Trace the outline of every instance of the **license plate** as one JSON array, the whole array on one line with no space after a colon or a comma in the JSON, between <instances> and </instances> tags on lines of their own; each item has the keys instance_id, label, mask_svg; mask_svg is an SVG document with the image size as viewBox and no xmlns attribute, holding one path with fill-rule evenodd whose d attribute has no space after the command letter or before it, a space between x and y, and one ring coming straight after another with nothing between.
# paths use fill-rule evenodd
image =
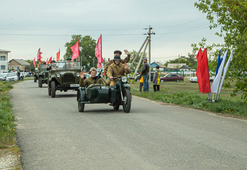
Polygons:
<instances>
[{"instance_id":1,"label":"license plate","mask_svg":"<svg viewBox=\"0 0 247 170\"><path fill-rule=\"evenodd\" d=\"M70 87L79 87L79 84L70 84Z\"/></svg>"}]
</instances>

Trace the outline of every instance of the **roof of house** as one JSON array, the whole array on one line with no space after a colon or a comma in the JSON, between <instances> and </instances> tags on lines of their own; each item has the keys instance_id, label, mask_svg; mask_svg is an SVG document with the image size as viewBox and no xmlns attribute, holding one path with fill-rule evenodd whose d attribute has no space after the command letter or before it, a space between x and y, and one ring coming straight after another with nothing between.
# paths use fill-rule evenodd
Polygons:
<instances>
[{"instance_id":1,"label":"roof of house","mask_svg":"<svg viewBox=\"0 0 247 170\"><path fill-rule=\"evenodd\" d=\"M180 68L184 65L186 65L186 63L168 63L167 68L175 69L179 69Z\"/></svg>"},{"instance_id":2,"label":"roof of house","mask_svg":"<svg viewBox=\"0 0 247 170\"><path fill-rule=\"evenodd\" d=\"M11 52L6 50L1 49L0 48L0 52Z\"/></svg>"},{"instance_id":3,"label":"roof of house","mask_svg":"<svg viewBox=\"0 0 247 170\"><path fill-rule=\"evenodd\" d=\"M180 67L180 69L192 69L187 65L182 65L184 66Z\"/></svg>"},{"instance_id":4,"label":"roof of house","mask_svg":"<svg viewBox=\"0 0 247 170\"><path fill-rule=\"evenodd\" d=\"M155 62L151 63L151 65L154 64L158 65L160 68L164 68L166 67L162 64L158 62Z\"/></svg>"},{"instance_id":5,"label":"roof of house","mask_svg":"<svg viewBox=\"0 0 247 170\"><path fill-rule=\"evenodd\" d=\"M29 63L22 59L13 59L8 62L14 61L13 60L17 62L21 65L26 66L31 65Z\"/></svg>"}]
</instances>

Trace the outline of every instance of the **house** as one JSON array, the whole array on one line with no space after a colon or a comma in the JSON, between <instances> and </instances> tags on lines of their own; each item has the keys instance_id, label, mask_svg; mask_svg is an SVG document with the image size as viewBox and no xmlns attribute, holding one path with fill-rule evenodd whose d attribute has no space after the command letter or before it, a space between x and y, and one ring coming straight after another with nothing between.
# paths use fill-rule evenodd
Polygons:
<instances>
[{"instance_id":1,"label":"house","mask_svg":"<svg viewBox=\"0 0 247 170\"><path fill-rule=\"evenodd\" d=\"M182 68L181 66L179 70L182 71L190 71L192 69L187 65L183 65Z\"/></svg>"},{"instance_id":2,"label":"house","mask_svg":"<svg viewBox=\"0 0 247 170\"><path fill-rule=\"evenodd\" d=\"M29 66L30 64L24 60L22 59L14 59L10 60L8 65L9 67L9 69L14 70L18 70L25 71L26 70L26 66Z\"/></svg>"},{"instance_id":3,"label":"house","mask_svg":"<svg viewBox=\"0 0 247 170\"><path fill-rule=\"evenodd\" d=\"M176 71L180 69L182 66L186 65L186 63L168 63L167 68L167 70L176 70Z\"/></svg>"},{"instance_id":4,"label":"house","mask_svg":"<svg viewBox=\"0 0 247 170\"><path fill-rule=\"evenodd\" d=\"M162 64L158 62L154 62L150 64L151 69L152 68L156 68L156 66L159 66L160 68L160 70L165 70L165 66Z\"/></svg>"},{"instance_id":5,"label":"house","mask_svg":"<svg viewBox=\"0 0 247 170\"><path fill-rule=\"evenodd\" d=\"M8 51L0 49L0 73L7 72L8 72L8 53L11 51Z\"/></svg>"}]
</instances>

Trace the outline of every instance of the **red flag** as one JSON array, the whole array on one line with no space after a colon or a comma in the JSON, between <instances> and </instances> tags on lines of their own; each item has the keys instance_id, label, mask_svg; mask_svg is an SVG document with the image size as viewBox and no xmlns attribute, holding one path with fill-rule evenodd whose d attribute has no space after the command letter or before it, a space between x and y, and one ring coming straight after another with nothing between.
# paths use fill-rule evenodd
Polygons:
<instances>
[{"instance_id":1,"label":"red flag","mask_svg":"<svg viewBox=\"0 0 247 170\"><path fill-rule=\"evenodd\" d=\"M50 64L52 60L52 58L51 56L48 62L48 64Z\"/></svg>"},{"instance_id":2,"label":"red flag","mask_svg":"<svg viewBox=\"0 0 247 170\"><path fill-rule=\"evenodd\" d=\"M57 55L56 61L58 62L60 58L60 48L58 53L57 51L56 57Z\"/></svg>"},{"instance_id":3,"label":"red flag","mask_svg":"<svg viewBox=\"0 0 247 170\"><path fill-rule=\"evenodd\" d=\"M76 44L69 48L71 49L73 54L72 55L71 59L72 61L77 58L78 58L79 54L79 37L76 43Z\"/></svg>"},{"instance_id":4,"label":"red flag","mask_svg":"<svg viewBox=\"0 0 247 170\"><path fill-rule=\"evenodd\" d=\"M42 52L40 52L40 47L38 50L37 56L37 60L40 65L41 63L41 59L42 57L41 56Z\"/></svg>"},{"instance_id":5,"label":"red flag","mask_svg":"<svg viewBox=\"0 0 247 170\"><path fill-rule=\"evenodd\" d=\"M102 68L101 63L105 62L104 61L102 57L102 34L101 34L97 42L95 50L95 55L98 60L98 68L102 69L100 68Z\"/></svg>"},{"instance_id":6,"label":"red flag","mask_svg":"<svg viewBox=\"0 0 247 170\"><path fill-rule=\"evenodd\" d=\"M199 54L199 56L197 56L197 62L198 60L197 69L197 76L199 87L199 92L208 93L212 92L211 91L210 87L209 74L208 64L207 55L207 51L206 47L202 53L201 54L199 49Z\"/></svg>"},{"instance_id":7,"label":"red flag","mask_svg":"<svg viewBox=\"0 0 247 170\"><path fill-rule=\"evenodd\" d=\"M35 56L33 62L34 67L36 67L35 62Z\"/></svg>"}]
</instances>

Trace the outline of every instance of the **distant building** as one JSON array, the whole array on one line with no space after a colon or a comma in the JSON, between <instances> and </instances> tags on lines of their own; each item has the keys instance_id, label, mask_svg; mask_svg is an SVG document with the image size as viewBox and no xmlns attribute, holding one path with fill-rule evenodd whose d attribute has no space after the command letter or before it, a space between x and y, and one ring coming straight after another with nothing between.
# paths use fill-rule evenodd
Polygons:
<instances>
[{"instance_id":1,"label":"distant building","mask_svg":"<svg viewBox=\"0 0 247 170\"><path fill-rule=\"evenodd\" d=\"M160 68L160 70L164 71L165 70L165 66L162 64L158 62L154 62L150 64L151 69L152 68L156 68L156 66L159 66Z\"/></svg>"},{"instance_id":2,"label":"distant building","mask_svg":"<svg viewBox=\"0 0 247 170\"><path fill-rule=\"evenodd\" d=\"M8 65L9 67L9 69L14 70L18 70L25 71L26 70L26 66L29 66L30 64L24 60L22 59L14 59L10 60Z\"/></svg>"},{"instance_id":3,"label":"distant building","mask_svg":"<svg viewBox=\"0 0 247 170\"><path fill-rule=\"evenodd\" d=\"M179 70L182 71L190 71L192 69L187 65L183 65L182 68L181 66Z\"/></svg>"},{"instance_id":4,"label":"distant building","mask_svg":"<svg viewBox=\"0 0 247 170\"><path fill-rule=\"evenodd\" d=\"M173 71L177 70L176 71L180 70L181 67L187 64L185 63L168 63L166 71L167 70L175 70Z\"/></svg>"},{"instance_id":5,"label":"distant building","mask_svg":"<svg viewBox=\"0 0 247 170\"><path fill-rule=\"evenodd\" d=\"M11 51L8 51L0 49L0 73L7 72L8 72L8 53Z\"/></svg>"}]
</instances>

